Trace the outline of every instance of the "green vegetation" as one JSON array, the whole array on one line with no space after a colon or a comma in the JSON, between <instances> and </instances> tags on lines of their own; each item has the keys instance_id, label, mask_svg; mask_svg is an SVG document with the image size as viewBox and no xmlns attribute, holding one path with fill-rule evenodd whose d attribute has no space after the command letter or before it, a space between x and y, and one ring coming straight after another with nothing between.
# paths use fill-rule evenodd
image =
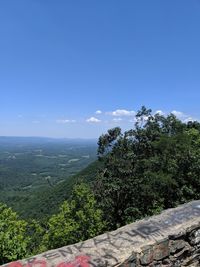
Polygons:
<instances>
[{"instance_id":1,"label":"green vegetation","mask_svg":"<svg viewBox=\"0 0 200 267\"><path fill-rule=\"evenodd\" d=\"M48 187L43 189L41 189L27 197L23 202L21 200L21 206L15 204L14 206L15 210L17 205L18 209L18 212L21 217L25 219L29 219L34 218L39 220L46 221L49 216L57 212L58 208L63 202L65 200L69 198L71 194L73 187L79 182L85 182L91 184L92 181L94 181L101 166L101 162L95 161L88 166L77 174L69 177L65 180L59 183L52 187Z\"/></svg>"},{"instance_id":2,"label":"green vegetation","mask_svg":"<svg viewBox=\"0 0 200 267\"><path fill-rule=\"evenodd\" d=\"M21 216L26 217L26 221L18 218L16 213L2 204L0 208L2 211L0 217L0 263L35 254L50 249L66 245L90 238L107 230L111 230L144 217L156 214L164 209L174 207L181 203L200 198L200 122L183 122L179 120L172 114L165 116L154 114L143 106L136 116L136 121L133 129L124 132L118 127L111 129L99 138L98 145L98 160L94 162L77 174L57 183L41 189L37 192L33 190L30 197L26 197L20 211ZM73 160L69 162L77 165L78 161ZM72 159L79 158L74 154ZM27 192L31 189L26 188ZM30 219L37 218L37 220Z\"/></svg>"},{"instance_id":3,"label":"green vegetation","mask_svg":"<svg viewBox=\"0 0 200 267\"><path fill-rule=\"evenodd\" d=\"M88 185L81 183L74 187L70 200L64 202L59 209L59 213L54 215L43 225L34 220L28 222L28 223L23 220L19 220L17 214L5 205L0 204L0 263L1 264L38 253L49 249L58 247L84 240L99 234L106 228L102 218L102 211L98 208L93 194Z\"/></svg>"},{"instance_id":4,"label":"green vegetation","mask_svg":"<svg viewBox=\"0 0 200 267\"><path fill-rule=\"evenodd\" d=\"M27 224L24 220L19 220L17 214L5 205L0 203L0 264L2 264L8 261L12 261L25 256L26 255L27 247L29 240L30 239L26 237L26 228Z\"/></svg>"},{"instance_id":5,"label":"green vegetation","mask_svg":"<svg viewBox=\"0 0 200 267\"><path fill-rule=\"evenodd\" d=\"M72 176L79 172L96 159L96 152L97 146L95 140L77 140L40 138L0 137L0 201L5 203L16 211L24 218L38 218L47 214L49 209L52 205L50 204L48 208L42 200L47 195L46 199L58 199L53 197L54 193L62 182L70 180ZM58 208L56 200L55 202L56 209ZM79 161L72 161L76 158ZM50 214L55 211L53 209ZM40 198L41 202L38 201ZM70 187L71 192L72 187Z\"/></svg>"},{"instance_id":6,"label":"green vegetation","mask_svg":"<svg viewBox=\"0 0 200 267\"><path fill-rule=\"evenodd\" d=\"M100 203L111 229L115 228L138 219L155 214L163 209L170 208L175 206L181 203L200 198L200 124L196 122L183 123L172 114L165 117L158 114L152 115L151 111L144 107L136 114L136 121L134 129L122 133L119 127L109 130L107 134L101 136L98 141L99 146L98 150L99 158L102 162L104 166L98 177L95 188L97 198Z\"/></svg>"},{"instance_id":7,"label":"green vegetation","mask_svg":"<svg viewBox=\"0 0 200 267\"><path fill-rule=\"evenodd\" d=\"M51 217L48 222L48 232L45 234L44 239L45 247L49 249L70 244L93 237L101 233L105 228L105 224L102 219L102 212L97 206L94 196L88 186L84 184L80 184L75 186L70 200L65 202L61 205L59 213Z\"/></svg>"}]
</instances>

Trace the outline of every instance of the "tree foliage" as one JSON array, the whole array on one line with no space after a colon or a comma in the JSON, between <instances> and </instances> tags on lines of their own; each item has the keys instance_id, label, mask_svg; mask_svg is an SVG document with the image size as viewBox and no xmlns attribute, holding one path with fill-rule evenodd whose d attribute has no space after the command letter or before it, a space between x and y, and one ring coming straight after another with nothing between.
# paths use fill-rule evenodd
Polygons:
<instances>
[{"instance_id":1,"label":"tree foliage","mask_svg":"<svg viewBox=\"0 0 200 267\"><path fill-rule=\"evenodd\" d=\"M48 222L42 224L33 219L26 222L23 220L19 220L17 214L5 205L0 204L0 264L15 260L40 253L48 249L56 248L81 241L95 236L101 233L105 230L106 225L102 218L102 211L97 206L97 204L93 194L89 186L83 183L81 183L74 186L71 197L68 201L64 201L60 208L58 213L50 217Z\"/></svg>"},{"instance_id":2,"label":"tree foliage","mask_svg":"<svg viewBox=\"0 0 200 267\"><path fill-rule=\"evenodd\" d=\"M25 221L18 219L18 215L14 212L4 204L0 203L0 264L7 263L5 262L17 260L16 259L25 257L27 254L27 248L29 240L29 239L26 235L26 228L27 224Z\"/></svg>"},{"instance_id":3,"label":"tree foliage","mask_svg":"<svg viewBox=\"0 0 200 267\"><path fill-rule=\"evenodd\" d=\"M173 207L180 203L199 198L200 196L200 132L200 124L197 122L191 122L185 123L179 120L172 114L165 116L158 114L153 115L151 110L143 107L137 112L135 126L130 130L123 133L119 127L110 130L99 138L98 147L99 160L103 162L104 166L95 183L95 190L97 198L100 203L111 229L115 228L145 216L152 215L164 209Z\"/></svg>"},{"instance_id":4,"label":"tree foliage","mask_svg":"<svg viewBox=\"0 0 200 267\"><path fill-rule=\"evenodd\" d=\"M93 237L101 233L105 227L105 224L102 219L102 212L99 208L98 210L94 196L89 187L85 184L81 183L81 184L75 186L73 190L71 198L69 201L65 201L61 206L58 214L52 216L49 220L48 225L48 229L44 237L43 244L49 249L64 246L70 244Z\"/></svg>"}]
</instances>

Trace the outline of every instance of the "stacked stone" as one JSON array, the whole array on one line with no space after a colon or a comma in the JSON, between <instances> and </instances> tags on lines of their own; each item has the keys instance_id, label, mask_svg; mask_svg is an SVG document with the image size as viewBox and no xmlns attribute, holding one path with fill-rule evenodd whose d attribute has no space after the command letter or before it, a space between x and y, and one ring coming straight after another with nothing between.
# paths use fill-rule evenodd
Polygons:
<instances>
[{"instance_id":1,"label":"stacked stone","mask_svg":"<svg viewBox=\"0 0 200 267\"><path fill-rule=\"evenodd\" d=\"M184 234L169 236L169 239L163 240L162 242L152 245L144 246L141 253L135 254L135 257L133 256L121 267L126 266L134 267L138 266L159 267L183 267L181 266L200 267L200 228L196 228L198 229L189 230Z\"/></svg>"}]
</instances>

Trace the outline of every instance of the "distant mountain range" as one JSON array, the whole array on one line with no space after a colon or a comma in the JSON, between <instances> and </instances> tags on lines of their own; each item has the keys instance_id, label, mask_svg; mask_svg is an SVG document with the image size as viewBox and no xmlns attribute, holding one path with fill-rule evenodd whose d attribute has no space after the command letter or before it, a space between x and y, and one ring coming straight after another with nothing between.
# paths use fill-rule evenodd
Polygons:
<instances>
[{"instance_id":1,"label":"distant mountain range","mask_svg":"<svg viewBox=\"0 0 200 267\"><path fill-rule=\"evenodd\" d=\"M93 138L94 139L76 138L61 138L43 137L35 137L27 136L29 137L15 136L0 136L0 145L1 143L14 144L19 143L23 144L38 143L54 143L59 142L71 143L97 143L97 139Z\"/></svg>"}]
</instances>

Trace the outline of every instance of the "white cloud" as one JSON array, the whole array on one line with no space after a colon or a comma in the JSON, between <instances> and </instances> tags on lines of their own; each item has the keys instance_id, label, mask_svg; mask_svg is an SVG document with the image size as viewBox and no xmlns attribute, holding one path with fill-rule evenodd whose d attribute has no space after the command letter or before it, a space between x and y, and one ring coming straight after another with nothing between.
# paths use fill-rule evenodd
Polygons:
<instances>
[{"instance_id":1,"label":"white cloud","mask_svg":"<svg viewBox=\"0 0 200 267\"><path fill-rule=\"evenodd\" d=\"M86 122L93 123L98 123L102 121L94 117L91 117L87 119Z\"/></svg>"},{"instance_id":2,"label":"white cloud","mask_svg":"<svg viewBox=\"0 0 200 267\"><path fill-rule=\"evenodd\" d=\"M138 120L134 117L133 119L129 120L130 123L134 123Z\"/></svg>"},{"instance_id":3,"label":"white cloud","mask_svg":"<svg viewBox=\"0 0 200 267\"><path fill-rule=\"evenodd\" d=\"M77 121L75 120L63 119L59 119L57 120L56 121L56 122L62 124L70 123L74 123Z\"/></svg>"},{"instance_id":4,"label":"white cloud","mask_svg":"<svg viewBox=\"0 0 200 267\"><path fill-rule=\"evenodd\" d=\"M111 112L107 112L106 114L114 116L134 116L136 114L135 111L133 111L122 109L118 109L116 110Z\"/></svg>"},{"instance_id":5,"label":"white cloud","mask_svg":"<svg viewBox=\"0 0 200 267\"><path fill-rule=\"evenodd\" d=\"M113 121L116 122L122 121L122 118L114 118Z\"/></svg>"},{"instance_id":6,"label":"white cloud","mask_svg":"<svg viewBox=\"0 0 200 267\"><path fill-rule=\"evenodd\" d=\"M190 116L185 119L184 120L185 124L186 123L190 121L196 121L191 117Z\"/></svg>"},{"instance_id":7,"label":"white cloud","mask_svg":"<svg viewBox=\"0 0 200 267\"><path fill-rule=\"evenodd\" d=\"M180 111L178 111L174 110L170 112L173 114L178 118L182 118L187 117L187 115Z\"/></svg>"},{"instance_id":8,"label":"white cloud","mask_svg":"<svg viewBox=\"0 0 200 267\"><path fill-rule=\"evenodd\" d=\"M161 116L166 114L161 110L157 110L156 112L155 110L155 114L161 115Z\"/></svg>"},{"instance_id":9,"label":"white cloud","mask_svg":"<svg viewBox=\"0 0 200 267\"><path fill-rule=\"evenodd\" d=\"M143 121L147 121L149 118L149 116L144 116L146 115L142 116Z\"/></svg>"},{"instance_id":10,"label":"white cloud","mask_svg":"<svg viewBox=\"0 0 200 267\"><path fill-rule=\"evenodd\" d=\"M195 119L191 117L191 116L184 113L180 111L173 110L171 113L173 114L179 119L186 123L189 121L194 121Z\"/></svg>"},{"instance_id":11,"label":"white cloud","mask_svg":"<svg viewBox=\"0 0 200 267\"><path fill-rule=\"evenodd\" d=\"M102 111L100 110L98 110L94 113L97 114L102 114Z\"/></svg>"}]
</instances>

